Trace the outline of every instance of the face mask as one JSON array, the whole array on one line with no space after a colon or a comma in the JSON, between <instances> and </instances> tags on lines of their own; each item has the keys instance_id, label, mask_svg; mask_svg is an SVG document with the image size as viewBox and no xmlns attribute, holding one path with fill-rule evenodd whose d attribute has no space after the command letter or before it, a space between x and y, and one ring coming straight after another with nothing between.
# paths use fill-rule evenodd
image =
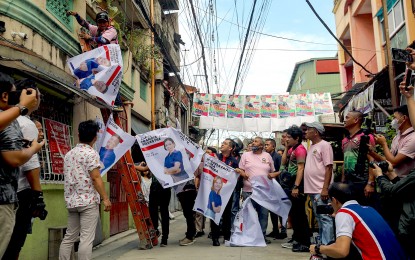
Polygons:
<instances>
[{"instance_id":1,"label":"face mask","mask_svg":"<svg viewBox=\"0 0 415 260\"><path fill-rule=\"evenodd\" d=\"M251 146L251 150L254 152L258 151L259 150L259 146Z\"/></svg>"},{"instance_id":2,"label":"face mask","mask_svg":"<svg viewBox=\"0 0 415 260\"><path fill-rule=\"evenodd\" d=\"M391 127L396 130L398 130L399 126L398 124L398 120L397 119L393 119L391 123Z\"/></svg>"}]
</instances>

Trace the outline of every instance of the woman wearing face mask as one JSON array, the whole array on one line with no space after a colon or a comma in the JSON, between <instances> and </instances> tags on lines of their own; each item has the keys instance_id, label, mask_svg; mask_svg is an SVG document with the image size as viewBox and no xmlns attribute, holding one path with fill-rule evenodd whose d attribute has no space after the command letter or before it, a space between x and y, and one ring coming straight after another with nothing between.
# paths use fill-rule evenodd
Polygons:
<instances>
[{"instance_id":1,"label":"woman wearing face mask","mask_svg":"<svg viewBox=\"0 0 415 260\"><path fill-rule=\"evenodd\" d=\"M382 147L385 156L380 156L371 149L370 155L377 161L387 160L391 163L399 177L404 177L408 175L411 170L415 168L415 133L412 125L409 119L408 109L406 105L394 109L394 118L391 124L394 129L396 130L397 134L392 140L391 149L389 149L386 139L383 135L376 134L375 137L376 143Z\"/></svg>"}]
</instances>

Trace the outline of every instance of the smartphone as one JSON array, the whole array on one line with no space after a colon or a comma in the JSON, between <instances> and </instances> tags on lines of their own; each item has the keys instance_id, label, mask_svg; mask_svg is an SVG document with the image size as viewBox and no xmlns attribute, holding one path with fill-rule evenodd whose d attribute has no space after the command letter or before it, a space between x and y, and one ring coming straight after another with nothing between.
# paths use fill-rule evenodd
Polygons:
<instances>
[{"instance_id":1,"label":"smartphone","mask_svg":"<svg viewBox=\"0 0 415 260\"><path fill-rule=\"evenodd\" d=\"M393 48L391 49L392 53L392 60L398 62L408 62L412 63L413 62L413 58L409 51L402 49Z\"/></svg>"},{"instance_id":2,"label":"smartphone","mask_svg":"<svg viewBox=\"0 0 415 260\"><path fill-rule=\"evenodd\" d=\"M412 70L408 68L407 67L405 74L405 91L409 91L409 88L407 87L411 86L412 72Z\"/></svg>"}]
</instances>

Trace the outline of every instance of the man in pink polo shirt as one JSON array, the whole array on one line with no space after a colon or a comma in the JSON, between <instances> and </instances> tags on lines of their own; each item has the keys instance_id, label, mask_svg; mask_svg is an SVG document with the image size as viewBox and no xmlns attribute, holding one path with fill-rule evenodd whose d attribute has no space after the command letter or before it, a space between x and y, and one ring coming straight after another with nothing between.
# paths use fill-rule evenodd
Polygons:
<instances>
[{"instance_id":1,"label":"man in pink polo shirt","mask_svg":"<svg viewBox=\"0 0 415 260\"><path fill-rule=\"evenodd\" d=\"M388 145L384 136L377 134L375 136L376 143L382 147L385 156L383 157L380 156L373 151L372 150L370 154L378 161L384 160L388 160L393 166L395 171L399 177L406 177L409 173L409 172L415 168L415 134L414 129L411 123L409 118L408 109L406 105L399 107L395 109L393 114L394 118L392 122L392 127L397 131L397 135L394 138L391 145L391 149L388 148Z\"/></svg>"},{"instance_id":2,"label":"man in pink polo shirt","mask_svg":"<svg viewBox=\"0 0 415 260\"><path fill-rule=\"evenodd\" d=\"M317 205L326 205L329 203L328 190L329 186L332 181L333 157L333 151L330 143L321 138L325 131L324 126L318 122L314 122L312 123L305 123L307 128L306 133L306 138L312 142L307 154L304 172L304 193L309 195L312 205L314 214L318 222L320 239L322 244L326 245L335 240L334 235L334 225L332 217L327 214L317 214Z\"/></svg>"},{"instance_id":3,"label":"man in pink polo shirt","mask_svg":"<svg viewBox=\"0 0 415 260\"><path fill-rule=\"evenodd\" d=\"M243 154L239 163L239 168L235 169L235 172L239 173L244 179L244 184L242 192L242 195L244 199L248 198L252 193L252 186L250 180L251 177L258 176L266 176L270 173L274 173L275 172L273 160L269 153L263 151L265 144L263 138L259 137L255 137L254 141L252 142L251 151L243 153ZM257 212L263 235L267 244L271 243L271 241L265 238L265 233L267 228L268 222L268 210L260 205L254 201L252 201L254 207Z\"/></svg>"}]
</instances>

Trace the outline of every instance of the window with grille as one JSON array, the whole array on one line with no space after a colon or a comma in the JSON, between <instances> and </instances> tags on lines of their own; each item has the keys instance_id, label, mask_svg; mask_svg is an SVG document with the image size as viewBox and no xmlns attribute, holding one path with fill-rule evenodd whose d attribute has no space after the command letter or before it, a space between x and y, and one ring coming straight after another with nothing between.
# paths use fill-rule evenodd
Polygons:
<instances>
[{"instance_id":1,"label":"window with grille","mask_svg":"<svg viewBox=\"0 0 415 260\"><path fill-rule=\"evenodd\" d=\"M71 31L73 30L73 21L72 16L67 16L66 13L69 10L73 10L73 0L47 0L46 3L46 9L56 18L67 28Z\"/></svg>"},{"instance_id":2,"label":"window with grille","mask_svg":"<svg viewBox=\"0 0 415 260\"><path fill-rule=\"evenodd\" d=\"M48 137L47 129L45 123L47 120L51 120L55 121L61 125L65 126L65 131L69 131L69 140L67 141L69 148L73 147L72 115L73 109L73 105L67 102L41 90L43 95L41 104L38 110L35 111L32 116L40 122L43 127L44 137L46 140L46 144L39 153L39 159L41 166L41 180L43 183L58 182L62 182L64 179L63 173L56 172L61 167L56 164L56 154L52 154L51 150L50 141ZM55 160L55 166L53 163Z\"/></svg>"}]
</instances>

